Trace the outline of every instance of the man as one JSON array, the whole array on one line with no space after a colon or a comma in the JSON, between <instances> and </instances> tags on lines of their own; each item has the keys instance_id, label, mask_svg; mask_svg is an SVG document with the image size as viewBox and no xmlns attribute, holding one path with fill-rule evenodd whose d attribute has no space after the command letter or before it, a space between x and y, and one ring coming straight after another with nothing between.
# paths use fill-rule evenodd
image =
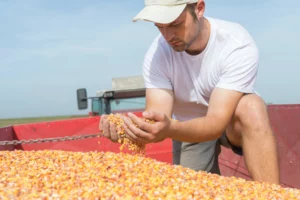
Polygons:
<instances>
[{"instance_id":1,"label":"man","mask_svg":"<svg viewBox=\"0 0 300 200\"><path fill-rule=\"evenodd\" d=\"M174 164L178 164L196 170L204 170L208 172L219 174L218 157L221 145L231 149L239 155L244 155L247 167L253 180L279 184L279 170L276 146L276 142L270 126L265 103L254 89L259 63L259 53L254 41L245 29L238 24L208 17L204 17L205 5L204 0L145 0L146 7L135 17L133 21L142 20L153 22L160 32L151 45L145 57L143 67L143 74L146 88L146 110L142 117L155 120L156 124L149 124L129 112L128 117L140 127L138 128L131 124L128 119L124 117L126 133L133 140L147 143L163 141L166 137L173 139ZM107 122L106 116L101 116L100 129L104 130L104 135L113 141L117 140L116 128Z\"/></svg>"}]
</instances>

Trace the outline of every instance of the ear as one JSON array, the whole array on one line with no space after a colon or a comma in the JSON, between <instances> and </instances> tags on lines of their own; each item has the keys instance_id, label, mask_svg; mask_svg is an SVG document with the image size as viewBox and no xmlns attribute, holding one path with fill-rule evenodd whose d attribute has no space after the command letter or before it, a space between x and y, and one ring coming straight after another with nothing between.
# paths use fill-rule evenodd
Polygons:
<instances>
[{"instance_id":1,"label":"ear","mask_svg":"<svg viewBox=\"0 0 300 200\"><path fill-rule=\"evenodd\" d=\"M203 0L199 0L195 8L195 12L197 16L198 20L200 19L204 16L205 8L205 1Z\"/></svg>"}]
</instances>

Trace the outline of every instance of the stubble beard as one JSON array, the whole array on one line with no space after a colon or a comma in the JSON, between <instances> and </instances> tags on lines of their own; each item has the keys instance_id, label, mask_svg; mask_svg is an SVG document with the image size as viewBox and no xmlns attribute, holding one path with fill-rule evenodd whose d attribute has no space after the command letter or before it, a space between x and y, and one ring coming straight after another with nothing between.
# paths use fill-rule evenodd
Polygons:
<instances>
[{"instance_id":1,"label":"stubble beard","mask_svg":"<svg viewBox=\"0 0 300 200\"><path fill-rule=\"evenodd\" d=\"M195 35L188 43L182 40L179 40L184 44L177 46L171 46L174 51L179 52L187 51L190 46L192 45L199 35L201 31L201 29L198 23L197 25L197 29L198 29L196 34Z\"/></svg>"},{"instance_id":2,"label":"stubble beard","mask_svg":"<svg viewBox=\"0 0 300 200\"><path fill-rule=\"evenodd\" d=\"M182 52L186 50L187 49L189 45L182 41L184 43L182 45L178 46L170 46L172 47L174 51L178 52Z\"/></svg>"}]
</instances>

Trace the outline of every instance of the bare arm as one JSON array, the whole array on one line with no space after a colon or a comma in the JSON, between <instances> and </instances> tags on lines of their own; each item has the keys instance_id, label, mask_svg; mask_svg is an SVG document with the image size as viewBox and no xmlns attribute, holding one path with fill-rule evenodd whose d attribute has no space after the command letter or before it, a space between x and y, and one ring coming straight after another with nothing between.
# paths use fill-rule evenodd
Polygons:
<instances>
[{"instance_id":1,"label":"bare arm","mask_svg":"<svg viewBox=\"0 0 300 200\"><path fill-rule=\"evenodd\" d=\"M216 88L212 93L211 98L209 104L208 112L206 116L201 118L198 118L183 122L171 122L170 128L166 136L176 140L188 142L201 142L213 140L219 138L229 123L233 115L237 105L243 94L239 92L218 88Z\"/></svg>"},{"instance_id":2,"label":"bare arm","mask_svg":"<svg viewBox=\"0 0 300 200\"><path fill-rule=\"evenodd\" d=\"M162 112L168 116L170 118L171 118L173 106L174 96L173 97L173 92L172 90L162 89L146 89L146 110L149 111L158 111Z\"/></svg>"},{"instance_id":3,"label":"bare arm","mask_svg":"<svg viewBox=\"0 0 300 200\"><path fill-rule=\"evenodd\" d=\"M173 103L174 100L173 91L168 89L152 89L152 88L146 90L146 111L151 112L158 112L170 119L172 115ZM148 143L146 142L148 141L144 138L150 139L153 143L162 141L166 138L164 137L154 137L154 135L145 132L141 130L142 129L148 126L148 130L150 130L150 132L154 131L153 127L149 126L151 124L149 124L145 122L144 121L132 116L133 117L132 119L141 129L137 129L137 128L125 120L125 123L131 128L124 127L126 131L130 138L134 140L138 140L137 136L140 132L143 135L144 139L140 138L139 139L140 141Z\"/></svg>"}]
</instances>

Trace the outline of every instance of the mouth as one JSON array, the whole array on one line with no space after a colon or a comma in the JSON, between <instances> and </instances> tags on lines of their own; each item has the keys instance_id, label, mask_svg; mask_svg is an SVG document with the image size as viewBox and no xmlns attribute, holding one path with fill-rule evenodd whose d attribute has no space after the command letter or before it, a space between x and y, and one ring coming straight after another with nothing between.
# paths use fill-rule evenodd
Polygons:
<instances>
[{"instance_id":1,"label":"mouth","mask_svg":"<svg viewBox=\"0 0 300 200\"><path fill-rule=\"evenodd\" d=\"M181 44L181 41L174 41L176 42L171 42L170 45L173 46L177 46Z\"/></svg>"}]
</instances>

